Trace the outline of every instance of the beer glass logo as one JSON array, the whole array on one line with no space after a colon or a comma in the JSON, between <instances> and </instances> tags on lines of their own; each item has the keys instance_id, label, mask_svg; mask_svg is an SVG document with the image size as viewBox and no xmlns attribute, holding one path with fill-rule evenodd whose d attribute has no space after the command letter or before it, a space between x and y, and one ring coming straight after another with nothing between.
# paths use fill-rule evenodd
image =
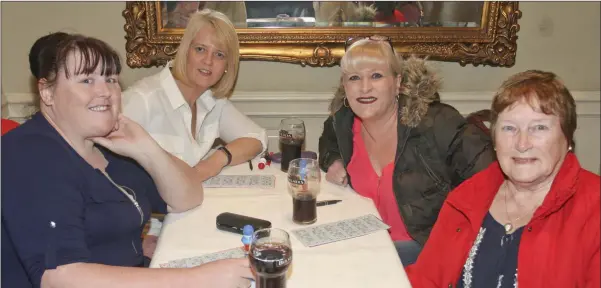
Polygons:
<instances>
[{"instance_id":1,"label":"beer glass logo","mask_svg":"<svg viewBox=\"0 0 601 288\"><path fill-rule=\"evenodd\" d=\"M261 259L261 261L266 262L271 262L273 263L275 267L281 267L286 266L291 263L292 259L292 257L284 257L281 259L267 259L264 257L262 257L262 251L260 250L254 250L253 249L252 254L255 259Z\"/></svg>"},{"instance_id":2,"label":"beer glass logo","mask_svg":"<svg viewBox=\"0 0 601 288\"><path fill-rule=\"evenodd\" d=\"M293 135L287 131L283 130L280 130L279 133L279 137L285 139L293 139Z\"/></svg>"},{"instance_id":3,"label":"beer glass logo","mask_svg":"<svg viewBox=\"0 0 601 288\"><path fill-rule=\"evenodd\" d=\"M304 185L306 183L304 179L301 178L296 176L291 175L287 177L289 182L290 183L294 185Z\"/></svg>"},{"instance_id":4,"label":"beer glass logo","mask_svg":"<svg viewBox=\"0 0 601 288\"><path fill-rule=\"evenodd\" d=\"M290 257L285 257L287 258L279 259L274 261L276 267L281 267L286 266L291 263L292 258Z\"/></svg>"}]
</instances>

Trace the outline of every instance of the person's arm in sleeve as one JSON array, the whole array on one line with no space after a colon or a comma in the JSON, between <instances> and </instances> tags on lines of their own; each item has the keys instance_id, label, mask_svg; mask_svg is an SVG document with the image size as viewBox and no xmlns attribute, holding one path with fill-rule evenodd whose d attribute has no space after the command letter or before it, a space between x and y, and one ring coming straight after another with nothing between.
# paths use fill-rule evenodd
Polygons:
<instances>
[{"instance_id":1,"label":"person's arm in sleeve","mask_svg":"<svg viewBox=\"0 0 601 288\"><path fill-rule=\"evenodd\" d=\"M426 243L419 255L415 263L404 268L412 287L429 288L446 287L446 283L439 283L443 280L439 279L447 270L444 265L444 261L440 261L441 253L445 249L449 249L458 243L450 243L449 240L452 236L447 232L454 231L453 227L450 228L447 220L452 209L445 201L440 211L438 219L434 226Z\"/></svg>"},{"instance_id":2,"label":"person's arm in sleeve","mask_svg":"<svg viewBox=\"0 0 601 288\"><path fill-rule=\"evenodd\" d=\"M333 124L333 116L329 116L324 122L322 135L320 136L318 145L319 147L319 164L321 168L324 172L327 172L329 167L337 160L342 160L339 150L336 136Z\"/></svg>"},{"instance_id":3,"label":"person's arm in sleeve","mask_svg":"<svg viewBox=\"0 0 601 288\"><path fill-rule=\"evenodd\" d=\"M34 287L64 288L79 287L97 288L104 287L119 288L154 287L235 287L236 283L244 283L253 276L245 263L249 260L231 259L218 261L188 269L153 269L113 266L94 263L90 263L90 252L87 246L84 213L84 197L81 189L85 189L80 172L63 166L59 170L54 163L66 161L63 147L53 140L46 142L44 138L38 137L32 141L22 138L19 149L5 150L11 152L2 154L2 167L10 167L10 169L2 169L2 211L4 223L18 255Z\"/></svg>"},{"instance_id":4,"label":"person's arm in sleeve","mask_svg":"<svg viewBox=\"0 0 601 288\"><path fill-rule=\"evenodd\" d=\"M589 265L587 265L587 269L586 276L587 277L585 287L590 288L597 287L601 287L601 275L599 272L601 269L601 263L600 248L599 244L601 240L599 236L599 226L594 226L597 230L595 238L596 242L595 241L596 245L590 258Z\"/></svg>"},{"instance_id":5,"label":"person's arm in sleeve","mask_svg":"<svg viewBox=\"0 0 601 288\"><path fill-rule=\"evenodd\" d=\"M258 125L245 115L235 108L231 102L226 99L219 122L219 135L222 140L227 143L225 146L232 155L232 160L230 165L234 166L252 159L267 149L267 137L266 130ZM217 151L210 156L205 160L201 160L195 167L199 169L209 169L212 171L211 176L218 174L227 162L227 156L222 151Z\"/></svg>"},{"instance_id":6,"label":"person's arm in sleeve","mask_svg":"<svg viewBox=\"0 0 601 288\"><path fill-rule=\"evenodd\" d=\"M586 237L588 239L585 247L589 247L585 253L586 260L585 265L586 269L585 276L584 287L588 288L601 287L601 275L599 271L601 270L601 256L600 252L601 246L601 239L600 235L601 231L601 216L599 213L601 204L600 204L598 195L589 201L595 204L592 205L590 222L588 225L589 229L588 230L592 237ZM595 183L589 183L586 188L599 194L600 187L598 179Z\"/></svg>"},{"instance_id":7,"label":"person's arm in sleeve","mask_svg":"<svg viewBox=\"0 0 601 288\"><path fill-rule=\"evenodd\" d=\"M457 186L470 177L489 166L495 158L491 137L475 125L469 124L463 116L458 111L451 107L446 105L440 109L435 117L434 132L439 149L447 159L447 163L454 172L453 187Z\"/></svg>"},{"instance_id":8,"label":"person's arm in sleeve","mask_svg":"<svg viewBox=\"0 0 601 288\"><path fill-rule=\"evenodd\" d=\"M81 174L73 169L56 169L55 161L68 161L68 159L61 160L59 156L67 157L64 148L58 143L45 137L35 136L28 136L20 139L22 143L18 149L5 150L2 156L2 192L2 212L5 224L16 251L34 287L41 286L42 276L46 270L73 263L85 263L89 261L90 253L86 244L85 233L84 204L79 181Z\"/></svg>"}]
</instances>

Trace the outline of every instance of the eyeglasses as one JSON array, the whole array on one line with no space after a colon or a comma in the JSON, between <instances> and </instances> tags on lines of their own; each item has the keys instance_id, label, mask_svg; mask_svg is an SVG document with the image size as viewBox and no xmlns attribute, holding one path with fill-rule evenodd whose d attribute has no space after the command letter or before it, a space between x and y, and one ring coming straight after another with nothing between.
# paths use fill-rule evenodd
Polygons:
<instances>
[{"instance_id":1,"label":"eyeglasses","mask_svg":"<svg viewBox=\"0 0 601 288\"><path fill-rule=\"evenodd\" d=\"M386 41L390 46L394 53L394 47L390 37L386 36L378 35L371 35L373 36L361 37L349 37L345 42L345 53L351 45L360 40L364 40L365 39L373 41Z\"/></svg>"}]
</instances>

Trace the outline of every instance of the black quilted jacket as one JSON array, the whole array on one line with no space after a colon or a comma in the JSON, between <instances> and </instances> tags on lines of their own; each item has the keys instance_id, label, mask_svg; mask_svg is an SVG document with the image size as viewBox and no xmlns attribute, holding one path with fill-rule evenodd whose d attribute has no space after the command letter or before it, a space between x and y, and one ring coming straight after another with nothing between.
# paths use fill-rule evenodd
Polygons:
<instances>
[{"instance_id":1,"label":"black quilted jacket","mask_svg":"<svg viewBox=\"0 0 601 288\"><path fill-rule=\"evenodd\" d=\"M442 205L447 195L451 190L476 173L486 168L494 159L494 153L490 137L476 126L468 123L462 115L451 106L441 103L435 88L423 90L424 83L437 83L431 79L434 77L421 60L415 60L408 68L417 68L418 72L412 71L404 85L409 90L404 93L399 106L398 143L394 164L393 189L401 216L411 237L422 245L424 245L436 220ZM349 163L353 153L353 134L352 129L354 114L349 108L343 106L325 121L323 133L319 140L319 160L321 168L325 171L336 159L342 159L345 169ZM410 90L417 86L421 91ZM352 180L349 176L349 182L352 187Z\"/></svg>"}]
</instances>

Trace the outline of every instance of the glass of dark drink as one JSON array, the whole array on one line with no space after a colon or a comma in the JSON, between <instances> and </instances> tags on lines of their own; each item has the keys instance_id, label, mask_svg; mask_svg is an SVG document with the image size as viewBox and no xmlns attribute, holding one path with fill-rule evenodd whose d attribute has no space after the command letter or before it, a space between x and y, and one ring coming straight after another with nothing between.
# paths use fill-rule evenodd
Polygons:
<instances>
[{"instance_id":1,"label":"glass of dark drink","mask_svg":"<svg viewBox=\"0 0 601 288\"><path fill-rule=\"evenodd\" d=\"M286 173L289 167L289 163L292 159L301 158L301 148L305 140L305 126L302 120L295 118L282 119L279 128L279 140L281 155L281 170Z\"/></svg>"},{"instance_id":2,"label":"glass of dark drink","mask_svg":"<svg viewBox=\"0 0 601 288\"><path fill-rule=\"evenodd\" d=\"M289 235L286 231L275 228L266 228L254 232L249 251L249 257L251 268L254 271L256 279L255 280L256 288L286 288L286 273L292 261L292 252Z\"/></svg>"},{"instance_id":3,"label":"glass of dark drink","mask_svg":"<svg viewBox=\"0 0 601 288\"><path fill-rule=\"evenodd\" d=\"M298 158L291 161L290 162L288 170L288 190L293 199L293 221L298 224L310 224L315 223L317 219L316 198L320 191L321 170L320 172L318 161L314 159L304 158Z\"/></svg>"}]
</instances>

